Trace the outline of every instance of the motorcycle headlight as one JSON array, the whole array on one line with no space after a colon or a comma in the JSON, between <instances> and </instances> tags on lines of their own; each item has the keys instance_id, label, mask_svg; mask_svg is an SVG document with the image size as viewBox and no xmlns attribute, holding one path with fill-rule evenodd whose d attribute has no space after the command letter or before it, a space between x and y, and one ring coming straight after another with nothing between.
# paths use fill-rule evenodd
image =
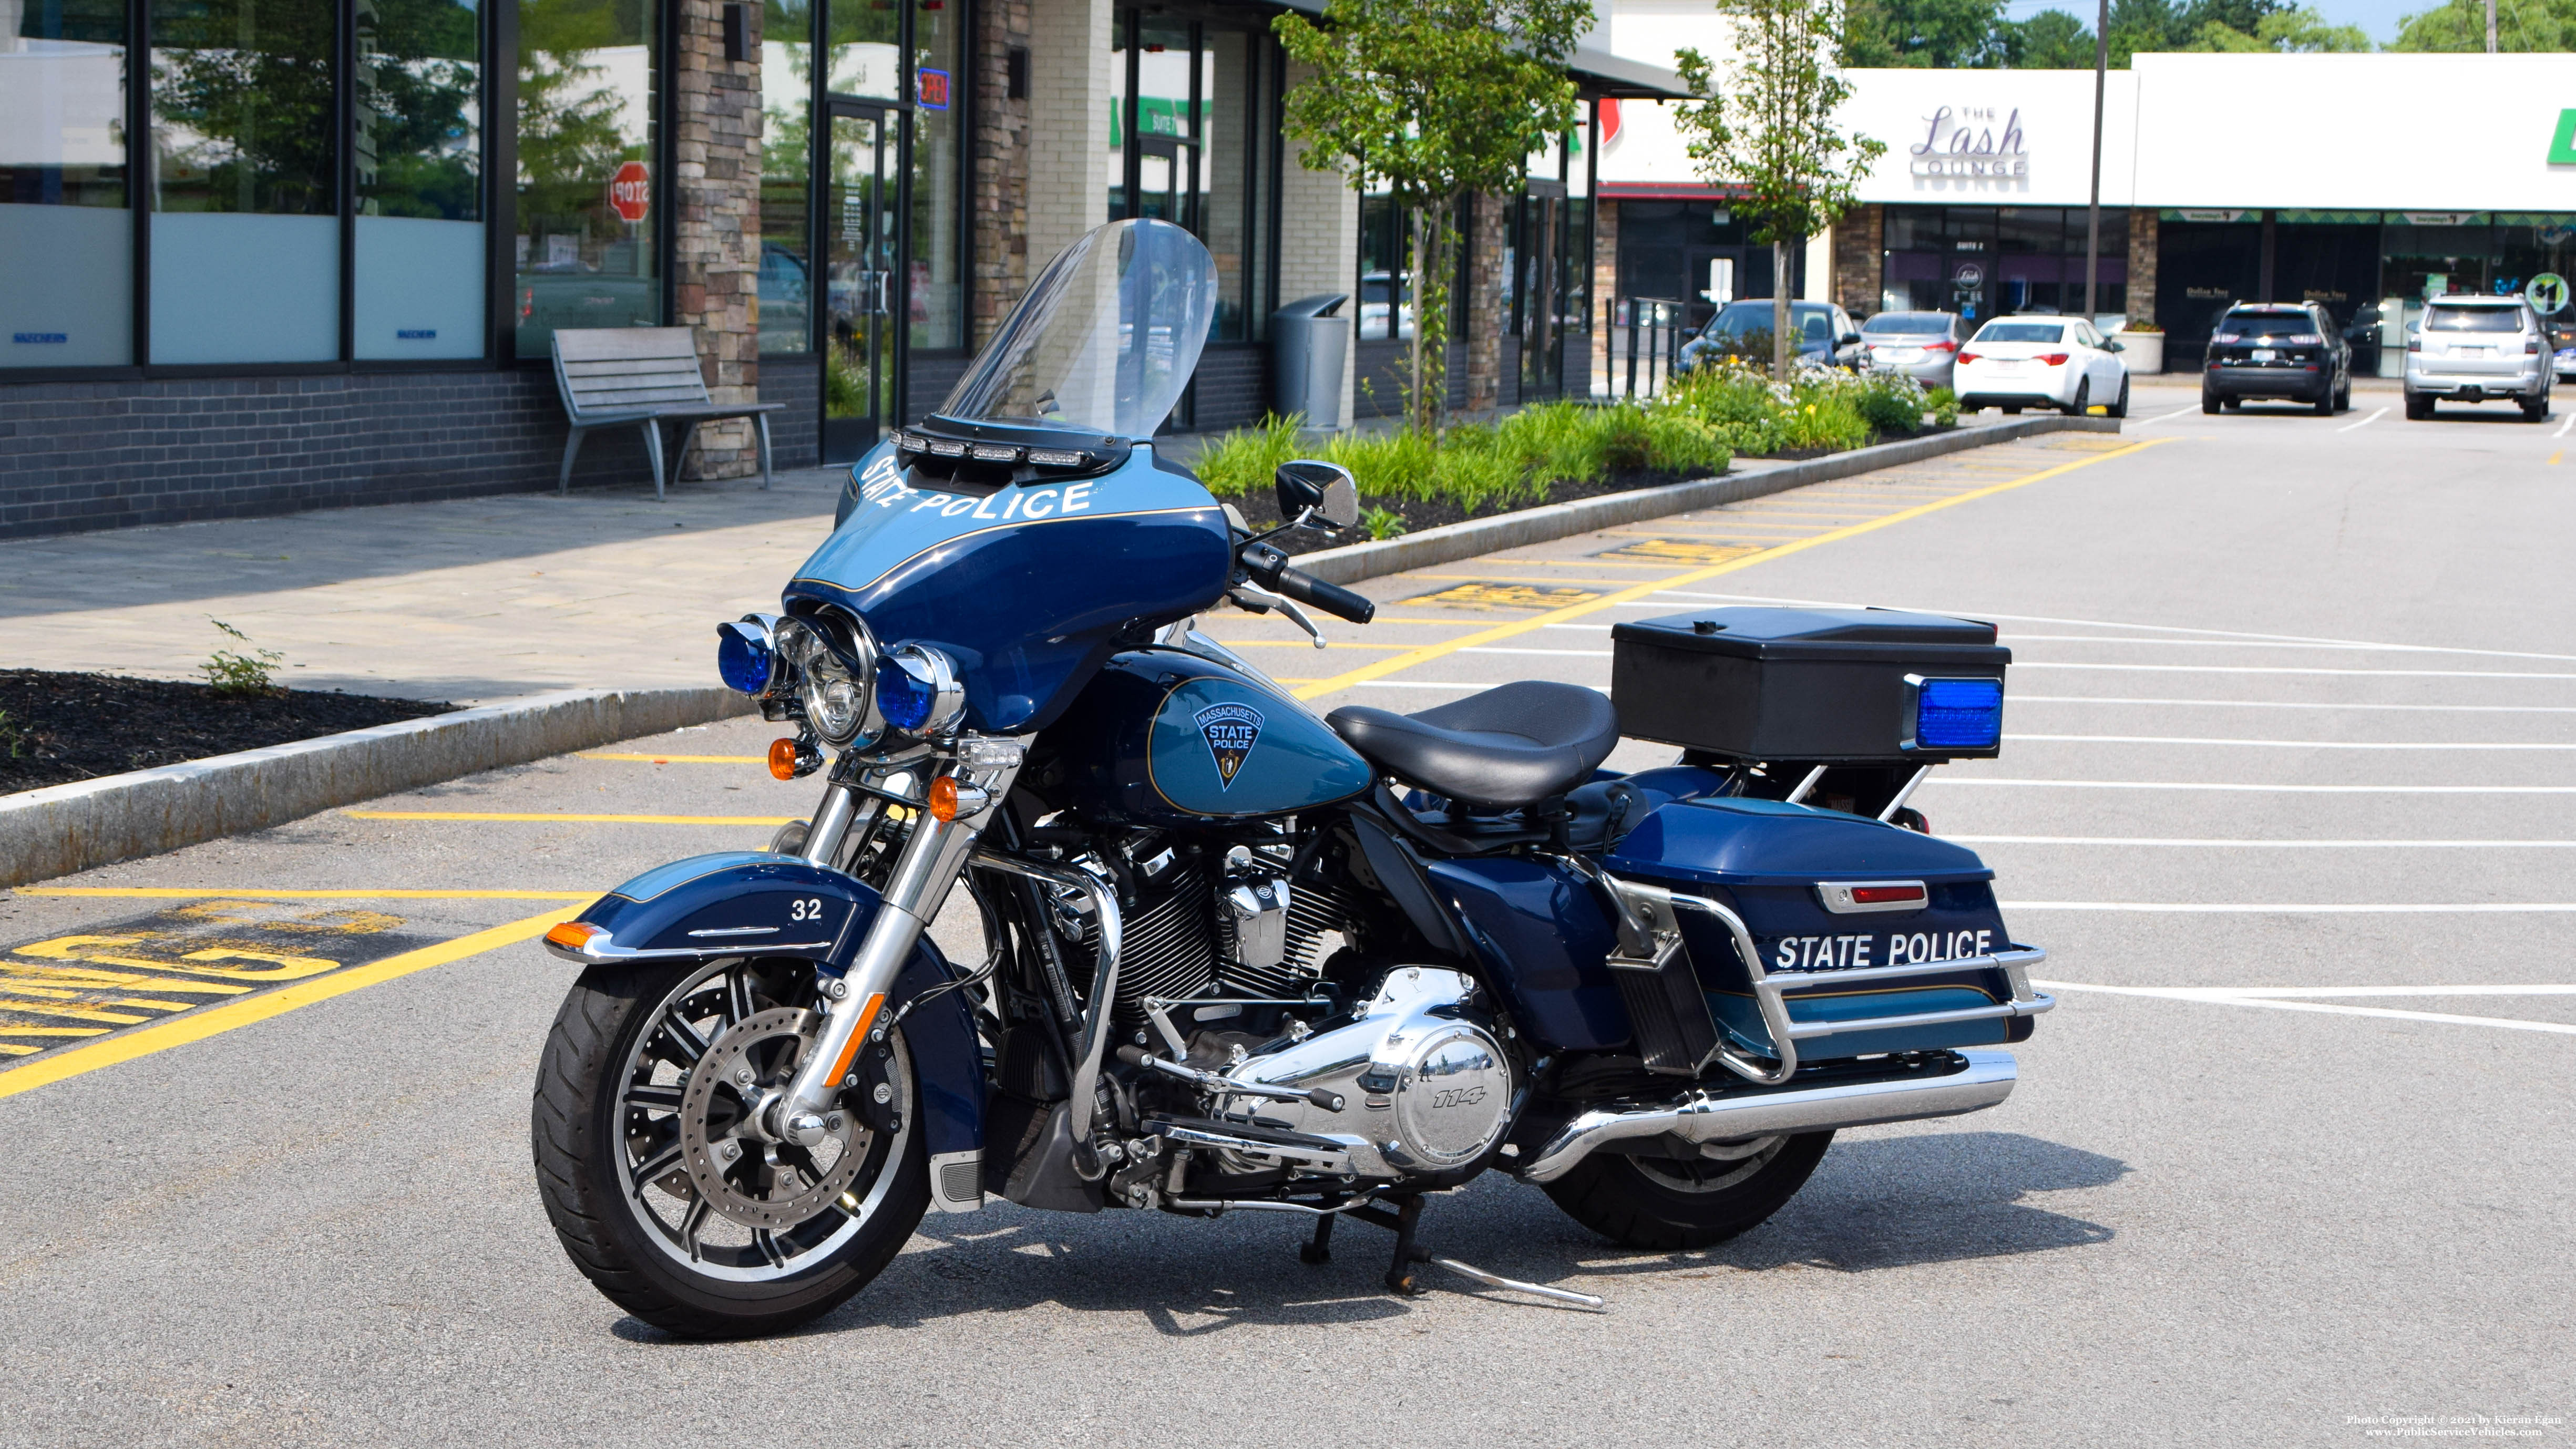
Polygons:
<instances>
[{"instance_id":1,"label":"motorcycle headlight","mask_svg":"<svg viewBox=\"0 0 2576 1449\"><path fill-rule=\"evenodd\" d=\"M808 723L823 740L836 747L845 747L872 735L880 723L870 705L877 651L862 627L836 639L843 632L828 621L791 618L780 621L774 631L778 656L792 667L795 688Z\"/></svg>"},{"instance_id":2,"label":"motorcycle headlight","mask_svg":"<svg viewBox=\"0 0 2576 1449\"><path fill-rule=\"evenodd\" d=\"M904 644L882 656L877 673L877 704L886 725L915 736L941 736L953 731L963 710L963 693L952 662L941 650L918 644Z\"/></svg>"}]
</instances>

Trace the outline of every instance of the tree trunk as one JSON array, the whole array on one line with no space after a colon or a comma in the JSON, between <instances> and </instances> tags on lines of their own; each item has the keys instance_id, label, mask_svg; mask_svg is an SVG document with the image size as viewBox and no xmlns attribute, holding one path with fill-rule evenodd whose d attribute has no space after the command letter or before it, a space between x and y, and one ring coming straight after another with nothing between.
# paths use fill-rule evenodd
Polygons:
<instances>
[{"instance_id":1,"label":"tree trunk","mask_svg":"<svg viewBox=\"0 0 2576 1449\"><path fill-rule=\"evenodd\" d=\"M1409 209L1409 269L1390 297L1390 313L1400 321L1409 296L1413 315L1410 354L1410 420L1417 433L1429 436L1429 395L1425 372L1425 317L1423 279L1426 273L1424 216L1419 208Z\"/></svg>"},{"instance_id":2,"label":"tree trunk","mask_svg":"<svg viewBox=\"0 0 2576 1449\"><path fill-rule=\"evenodd\" d=\"M1785 380L1789 376L1790 340L1790 263L1792 255L1790 239L1784 235L1776 237L1774 243L1773 353L1772 376L1775 381Z\"/></svg>"}]
</instances>

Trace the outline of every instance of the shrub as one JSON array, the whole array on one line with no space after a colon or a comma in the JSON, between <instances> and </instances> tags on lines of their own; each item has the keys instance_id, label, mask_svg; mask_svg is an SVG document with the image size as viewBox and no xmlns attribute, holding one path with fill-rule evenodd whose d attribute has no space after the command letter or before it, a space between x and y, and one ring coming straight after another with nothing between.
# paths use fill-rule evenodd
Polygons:
<instances>
[{"instance_id":1,"label":"shrub","mask_svg":"<svg viewBox=\"0 0 2576 1449\"><path fill-rule=\"evenodd\" d=\"M1604 433L1597 411L1565 400L1532 406L1499 422L1493 430L1496 446L1542 482L1568 481L1587 483L1601 479L1608 467L1604 452Z\"/></svg>"},{"instance_id":2,"label":"shrub","mask_svg":"<svg viewBox=\"0 0 2576 1449\"><path fill-rule=\"evenodd\" d=\"M1724 433L1716 426L1682 409L1660 409L1646 417L1646 465L1658 470L1679 473L1713 473L1723 471L1731 461L1733 451Z\"/></svg>"},{"instance_id":3,"label":"shrub","mask_svg":"<svg viewBox=\"0 0 2576 1449\"><path fill-rule=\"evenodd\" d=\"M1956 427L1959 411L1959 402L1956 393L1947 386L1930 390L1926 396L1926 409L1933 414L1935 425L1944 428Z\"/></svg>"},{"instance_id":4,"label":"shrub","mask_svg":"<svg viewBox=\"0 0 2576 1449\"><path fill-rule=\"evenodd\" d=\"M1253 428L1229 431L1203 451L1193 468L1210 492L1223 499L1265 494L1273 484L1278 466L1305 453L1299 436L1303 415L1281 418L1271 414Z\"/></svg>"},{"instance_id":5,"label":"shrub","mask_svg":"<svg viewBox=\"0 0 2576 1449\"><path fill-rule=\"evenodd\" d=\"M1918 381L1909 374L1897 371L1875 371L1863 376L1847 390L1862 418L1879 433L1910 435L1921 431L1927 396Z\"/></svg>"},{"instance_id":6,"label":"shrub","mask_svg":"<svg viewBox=\"0 0 2576 1449\"><path fill-rule=\"evenodd\" d=\"M256 649L252 655L218 648L199 669L207 677L211 692L220 696L263 696L280 692L272 679L273 668L284 657L276 650ZM215 627L234 639L250 642L248 635L223 621L209 618Z\"/></svg>"},{"instance_id":7,"label":"shrub","mask_svg":"<svg viewBox=\"0 0 2576 1449\"><path fill-rule=\"evenodd\" d=\"M1844 390L1819 388L1807 399L1787 410L1781 424L1784 442L1788 448L1840 450L1866 445L1872 429Z\"/></svg>"},{"instance_id":8,"label":"shrub","mask_svg":"<svg viewBox=\"0 0 2576 1449\"><path fill-rule=\"evenodd\" d=\"M1358 521L1359 528L1369 540L1383 540L1400 536L1408 531L1408 525L1401 515L1390 509L1372 506L1363 510Z\"/></svg>"}]
</instances>

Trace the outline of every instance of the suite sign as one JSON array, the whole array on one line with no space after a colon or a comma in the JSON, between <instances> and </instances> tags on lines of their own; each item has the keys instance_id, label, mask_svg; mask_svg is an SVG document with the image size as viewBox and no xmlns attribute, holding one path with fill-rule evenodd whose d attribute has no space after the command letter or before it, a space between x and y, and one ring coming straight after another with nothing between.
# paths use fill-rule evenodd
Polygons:
<instances>
[{"instance_id":1,"label":"suite sign","mask_svg":"<svg viewBox=\"0 0 2576 1449\"><path fill-rule=\"evenodd\" d=\"M2002 112L1990 107L1941 107L1929 116L1919 118L1924 130L1908 148L1908 170L1917 179L1959 183L1999 185L2005 189L2026 189L2029 182L2029 159L2017 108Z\"/></svg>"}]
</instances>

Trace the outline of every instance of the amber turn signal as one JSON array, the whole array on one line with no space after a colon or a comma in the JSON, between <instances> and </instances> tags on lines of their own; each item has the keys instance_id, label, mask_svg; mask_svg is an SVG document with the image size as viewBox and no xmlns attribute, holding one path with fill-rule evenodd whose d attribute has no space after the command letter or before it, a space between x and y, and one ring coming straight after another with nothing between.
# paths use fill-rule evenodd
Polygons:
<instances>
[{"instance_id":1,"label":"amber turn signal","mask_svg":"<svg viewBox=\"0 0 2576 1449\"><path fill-rule=\"evenodd\" d=\"M592 924L575 920L558 923L547 932L545 938L548 942L576 951L584 949L594 937L605 934L602 928Z\"/></svg>"},{"instance_id":2,"label":"amber turn signal","mask_svg":"<svg viewBox=\"0 0 2576 1449\"><path fill-rule=\"evenodd\" d=\"M927 810L933 818L943 823L955 820L959 812L959 790L955 777L942 775L931 782L926 793Z\"/></svg>"},{"instance_id":3,"label":"amber turn signal","mask_svg":"<svg viewBox=\"0 0 2576 1449\"><path fill-rule=\"evenodd\" d=\"M798 755L797 742L792 738L781 738L774 741L767 751L767 768L774 778L781 781L788 781L795 778Z\"/></svg>"}]
</instances>

